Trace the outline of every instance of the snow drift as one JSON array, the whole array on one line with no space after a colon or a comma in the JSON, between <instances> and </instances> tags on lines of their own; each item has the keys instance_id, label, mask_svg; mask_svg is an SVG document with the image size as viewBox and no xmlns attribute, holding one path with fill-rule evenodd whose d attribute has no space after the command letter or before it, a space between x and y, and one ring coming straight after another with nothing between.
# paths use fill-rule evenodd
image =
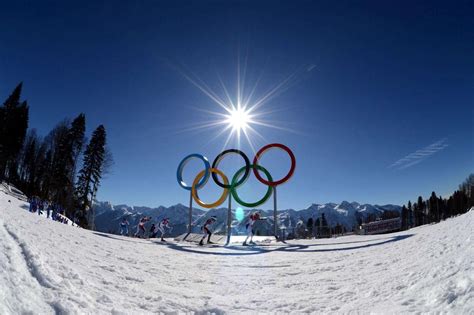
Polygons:
<instances>
[{"instance_id":1,"label":"snow drift","mask_svg":"<svg viewBox=\"0 0 474 315\"><path fill-rule=\"evenodd\" d=\"M247 248L239 246L223 247L199 247L170 241L164 244L153 241L123 237L80 229L51 221L25 211L26 204L0 192L0 314L34 313L39 314L111 314L174 312L232 313L251 312L415 312L473 313L474 307L474 252L472 244L474 211L440 223L397 233L371 236L348 236L335 239L305 240Z\"/></svg>"}]
</instances>

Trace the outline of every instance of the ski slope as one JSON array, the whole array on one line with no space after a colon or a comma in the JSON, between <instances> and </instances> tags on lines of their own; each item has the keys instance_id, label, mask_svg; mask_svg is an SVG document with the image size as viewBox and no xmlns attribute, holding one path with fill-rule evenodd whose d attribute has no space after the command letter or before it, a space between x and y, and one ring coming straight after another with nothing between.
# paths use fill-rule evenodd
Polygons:
<instances>
[{"instance_id":1,"label":"ski slope","mask_svg":"<svg viewBox=\"0 0 474 315\"><path fill-rule=\"evenodd\" d=\"M32 313L37 314L148 314L160 312L234 313L251 312L374 312L378 313L423 312L444 312L454 314L472 314L474 310L474 252L472 243L474 220L474 209L466 214L435 225L425 226L399 233L369 236L348 236L335 239L292 241L288 244L278 244L249 248L239 246L223 247L198 247L192 244L175 243L171 240L165 245L155 241L128 238L80 229L48 220L25 211L26 204L0 192L0 314Z\"/></svg>"}]
</instances>

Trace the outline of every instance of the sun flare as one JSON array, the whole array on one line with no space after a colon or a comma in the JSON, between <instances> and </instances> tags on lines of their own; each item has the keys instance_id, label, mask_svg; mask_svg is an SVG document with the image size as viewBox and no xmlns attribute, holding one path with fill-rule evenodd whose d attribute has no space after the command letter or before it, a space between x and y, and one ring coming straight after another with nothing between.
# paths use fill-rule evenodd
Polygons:
<instances>
[{"instance_id":1,"label":"sun flare","mask_svg":"<svg viewBox=\"0 0 474 315\"><path fill-rule=\"evenodd\" d=\"M251 116L248 111L240 107L236 109L235 108L230 111L226 116L226 120L225 120L229 127L233 129L233 131L245 131L249 126L252 122Z\"/></svg>"},{"instance_id":2,"label":"sun flare","mask_svg":"<svg viewBox=\"0 0 474 315\"><path fill-rule=\"evenodd\" d=\"M264 89L258 87L261 76L254 80L253 85L247 86L245 79L245 67L242 76L239 64L237 71L237 86L235 91L230 90L218 75L218 79L223 91L219 93L213 90L200 78L193 74L187 74L183 71L181 74L211 100L220 107L221 111L198 109L216 118L201 123L197 123L192 127L184 129L183 131L193 131L204 129L221 128L209 142L211 142L227 133L223 148L225 148L234 139L239 148L242 140L246 141L254 152L256 152L255 148L254 141L268 142L259 132L256 128L271 128L276 130L294 132L279 121L268 120L263 117L285 108L262 111L262 107L271 100L288 89L293 84L296 82L301 71L297 70L279 82ZM261 89L266 90L258 97L256 96Z\"/></svg>"}]
</instances>

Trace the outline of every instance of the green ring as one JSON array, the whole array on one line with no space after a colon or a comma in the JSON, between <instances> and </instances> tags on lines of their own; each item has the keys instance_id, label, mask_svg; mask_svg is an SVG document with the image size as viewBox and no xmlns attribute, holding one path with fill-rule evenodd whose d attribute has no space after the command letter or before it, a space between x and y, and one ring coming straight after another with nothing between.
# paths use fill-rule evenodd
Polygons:
<instances>
[{"instance_id":1,"label":"green ring","mask_svg":"<svg viewBox=\"0 0 474 315\"><path fill-rule=\"evenodd\" d=\"M249 203L242 201L239 197L237 193L236 187L235 187L241 173L244 172L247 166L244 166L235 173L233 177L230 190L231 190L231 193L234 198L236 202L245 207L250 208L258 207L259 206L267 201L271 195L273 190L272 186L268 186L267 192L266 193L263 198L258 201L253 203ZM267 178L270 182L273 181L273 180L269 172L263 167L259 165L250 164L250 168L256 168L264 173Z\"/></svg>"}]
</instances>

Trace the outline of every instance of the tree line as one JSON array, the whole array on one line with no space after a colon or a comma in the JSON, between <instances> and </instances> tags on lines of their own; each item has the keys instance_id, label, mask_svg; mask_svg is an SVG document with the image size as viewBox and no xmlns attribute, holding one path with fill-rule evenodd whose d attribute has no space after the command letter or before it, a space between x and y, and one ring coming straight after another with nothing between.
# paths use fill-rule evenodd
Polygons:
<instances>
[{"instance_id":1,"label":"tree line","mask_svg":"<svg viewBox=\"0 0 474 315\"><path fill-rule=\"evenodd\" d=\"M420 195L415 203L408 201L407 206L403 205L400 216L402 221L402 229L406 230L410 228L426 224L436 223L451 217L465 213L474 206L474 174L470 174L454 193L447 198L443 198L439 196L433 191L429 199L424 200Z\"/></svg>"},{"instance_id":2,"label":"tree line","mask_svg":"<svg viewBox=\"0 0 474 315\"><path fill-rule=\"evenodd\" d=\"M426 224L436 223L451 217L465 213L474 206L474 174L470 174L459 186L459 188L452 195L447 198L443 198L432 192L430 199L424 200L420 195L415 203L408 201L408 205L403 205L401 211L391 210L385 210L381 214L371 213L365 216L357 212L355 213L357 225L352 231L356 230L360 225L380 220L386 220L396 218L401 218L401 226L402 230L406 230L418 226ZM334 235L343 235L348 232L344 226L336 221L336 225L329 224L323 212L320 218L313 219L312 217L308 218L305 226L301 220L289 237L304 238L310 238L315 236L319 238Z\"/></svg>"},{"instance_id":3,"label":"tree line","mask_svg":"<svg viewBox=\"0 0 474 315\"><path fill-rule=\"evenodd\" d=\"M92 133L90 141L86 140L86 116L82 113L72 120L66 119L60 122L44 137L39 136L35 129L28 129L29 115L29 107L26 100L21 101L22 82L13 91L0 108L0 181L5 181L21 190L29 197L37 197L51 202L63 210L68 217L77 219L79 226L92 228L92 204L100 184L101 178L113 163L112 156L106 145L106 131L104 125L99 125Z\"/></svg>"},{"instance_id":4,"label":"tree line","mask_svg":"<svg viewBox=\"0 0 474 315\"><path fill-rule=\"evenodd\" d=\"M338 222L334 225L329 224L324 212L314 220L312 216L307 219L305 224L303 219L299 220L293 230L289 231L287 239L291 239L295 238L299 239L312 238L314 237L319 238L328 238L334 235L344 235L347 231L346 227Z\"/></svg>"}]
</instances>

